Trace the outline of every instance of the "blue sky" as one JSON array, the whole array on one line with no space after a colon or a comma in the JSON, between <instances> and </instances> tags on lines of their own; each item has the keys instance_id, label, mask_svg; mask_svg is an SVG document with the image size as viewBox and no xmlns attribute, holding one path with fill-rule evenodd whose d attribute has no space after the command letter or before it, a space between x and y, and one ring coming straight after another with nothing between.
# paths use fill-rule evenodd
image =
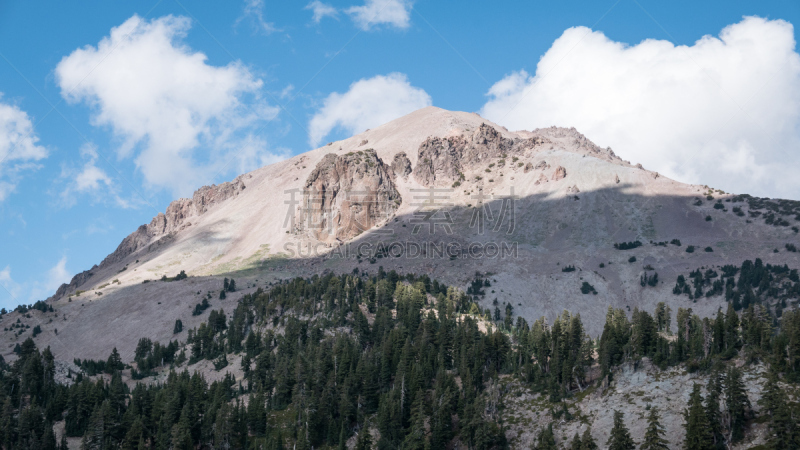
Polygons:
<instances>
[{"instance_id":1,"label":"blue sky","mask_svg":"<svg viewBox=\"0 0 800 450\"><path fill-rule=\"evenodd\" d=\"M118 2L74 2L10 1L0 3L0 287L0 306L10 307L48 297L61 282L101 261L124 237L180 196L187 196L200 185L227 181L242 172L349 135L427 105L478 113L512 129L557 125L576 127L601 146L611 146L619 155L683 181L706 183L731 191L800 199L798 144L800 125L800 61L795 45L800 8L796 1L665 2L624 0L603 2L442 2L401 0L196 2L165 0Z\"/></svg>"}]
</instances>

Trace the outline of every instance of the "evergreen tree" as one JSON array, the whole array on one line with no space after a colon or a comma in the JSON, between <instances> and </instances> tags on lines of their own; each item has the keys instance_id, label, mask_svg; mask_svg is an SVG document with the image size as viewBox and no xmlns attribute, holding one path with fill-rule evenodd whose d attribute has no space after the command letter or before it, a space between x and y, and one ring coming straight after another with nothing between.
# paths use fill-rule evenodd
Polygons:
<instances>
[{"instance_id":1,"label":"evergreen tree","mask_svg":"<svg viewBox=\"0 0 800 450\"><path fill-rule=\"evenodd\" d=\"M656 407L651 407L648 416L648 423L644 437L644 440L639 450L669 450L668 442L664 438L665 429L660 422L660 418Z\"/></svg>"},{"instance_id":2,"label":"evergreen tree","mask_svg":"<svg viewBox=\"0 0 800 450\"><path fill-rule=\"evenodd\" d=\"M57 450L57 444L52 424L47 421L44 425L44 433L42 437L41 444L41 450Z\"/></svg>"},{"instance_id":3,"label":"evergreen tree","mask_svg":"<svg viewBox=\"0 0 800 450\"><path fill-rule=\"evenodd\" d=\"M556 444L554 434L552 428L552 423L545 428L540 431L538 438L538 443L535 448L538 450L555 450L558 448Z\"/></svg>"},{"instance_id":4,"label":"evergreen tree","mask_svg":"<svg viewBox=\"0 0 800 450\"><path fill-rule=\"evenodd\" d=\"M581 439L578 433L576 432L573 437L573 438L570 443L569 450L580 450L581 448Z\"/></svg>"},{"instance_id":5,"label":"evergreen tree","mask_svg":"<svg viewBox=\"0 0 800 450\"><path fill-rule=\"evenodd\" d=\"M685 427L686 431L685 446L687 450L710 450L714 449L713 438L703 404L703 399L699 385L695 383L684 415L685 419Z\"/></svg>"},{"instance_id":6,"label":"evergreen tree","mask_svg":"<svg viewBox=\"0 0 800 450\"><path fill-rule=\"evenodd\" d=\"M173 334L177 334L183 331L183 325L181 320L180 319L176 319L175 324L173 330Z\"/></svg>"},{"instance_id":7,"label":"evergreen tree","mask_svg":"<svg viewBox=\"0 0 800 450\"><path fill-rule=\"evenodd\" d=\"M124 369L124 365L122 362L121 357L116 347L114 347L105 365L105 371L111 374Z\"/></svg>"},{"instance_id":8,"label":"evergreen tree","mask_svg":"<svg viewBox=\"0 0 800 450\"><path fill-rule=\"evenodd\" d=\"M779 386L777 374L771 371L764 386L762 397L758 402L763 407L761 414L769 417L768 426L768 436L766 446L771 450L779 450L800 449L800 429L797 424L798 414L786 403L786 395Z\"/></svg>"},{"instance_id":9,"label":"evergreen tree","mask_svg":"<svg viewBox=\"0 0 800 450\"><path fill-rule=\"evenodd\" d=\"M359 431L358 436L354 450L372 450L372 443L371 436L369 430L369 423L365 421L364 427Z\"/></svg>"},{"instance_id":10,"label":"evergreen tree","mask_svg":"<svg viewBox=\"0 0 800 450\"><path fill-rule=\"evenodd\" d=\"M598 447L591 434L591 430L588 426L582 436L581 441L581 445L580 450L597 450Z\"/></svg>"},{"instance_id":11,"label":"evergreen tree","mask_svg":"<svg viewBox=\"0 0 800 450\"><path fill-rule=\"evenodd\" d=\"M425 434L425 422L426 418L425 409L425 396L423 390L418 390L414 401L412 405L411 422L411 427L403 443L402 449L407 450L424 450L426 441Z\"/></svg>"},{"instance_id":12,"label":"evergreen tree","mask_svg":"<svg viewBox=\"0 0 800 450\"><path fill-rule=\"evenodd\" d=\"M624 415L621 411L615 410L614 413L613 426L607 444L609 450L636 450L636 445L630 435L630 433L623 421Z\"/></svg>"},{"instance_id":13,"label":"evergreen tree","mask_svg":"<svg viewBox=\"0 0 800 450\"><path fill-rule=\"evenodd\" d=\"M751 405L743 383L741 371L734 367L728 369L725 379L725 396L727 417L729 425L730 441L735 443L744 438L744 428Z\"/></svg>"},{"instance_id":14,"label":"evergreen tree","mask_svg":"<svg viewBox=\"0 0 800 450\"><path fill-rule=\"evenodd\" d=\"M706 417L708 421L715 446L719 449L724 448L724 437L722 431L720 404L720 399L722 392L722 382L719 372L713 372L707 385L707 394L705 400L705 409Z\"/></svg>"}]
</instances>

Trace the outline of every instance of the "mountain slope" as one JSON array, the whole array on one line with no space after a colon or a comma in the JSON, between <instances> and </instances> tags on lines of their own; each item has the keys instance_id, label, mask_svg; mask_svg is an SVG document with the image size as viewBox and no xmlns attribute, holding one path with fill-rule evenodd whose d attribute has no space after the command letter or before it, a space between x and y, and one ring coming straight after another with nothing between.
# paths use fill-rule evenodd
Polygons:
<instances>
[{"instance_id":1,"label":"mountain slope","mask_svg":"<svg viewBox=\"0 0 800 450\"><path fill-rule=\"evenodd\" d=\"M243 294L285 278L332 272L377 271L379 266L400 272L424 274L467 289L477 272L488 275L493 284L480 299L483 308L511 303L514 313L531 321L543 315L552 319L564 309L580 312L591 336L601 333L607 307L653 309L659 301L693 308L699 315L710 315L725 303L721 296L694 301L671 294L675 278L702 266L734 264L757 257L773 264L800 266L796 253L772 251L798 239L790 226L800 210L793 201L781 203L721 193L704 186L682 184L619 158L609 149L601 149L574 129L550 128L512 133L473 114L428 107L358 135L242 175L231 182L199 189L192 198L175 200L165 212L131 234L101 264L77 276L48 300L63 316L61 323L44 323L36 344L51 345L58 358L103 357L116 345L124 358L132 356L136 340L143 335L159 341L170 340L175 320L181 319L186 327L197 326L204 316L191 316L191 309L211 292L218 305L233 304L237 299L216 300L224 277L234 277ZM640 285L641 275L657 273L662 281L654 287ZM616 250L613 244L640 240L643 246L629 250ZM188 280L168 283L156 281L184 270ZM423 220L433 210L432 203L449 203L431 218L439 224ZM7 359L17 337L5 331ZM380 257L383 249L405 252L399 257ZM581 293L584 281L593 287L597 295ZM361 259L354 255L359 246L370 249ZM677 238L683 245L652 245ZM687 245L697 246L698 252L686 253ZM503 200L513 192L515 201ZM481 233L481 212L486 220ZM504 248L509 254L493 255Z\"/></svg>"}]
</instances>

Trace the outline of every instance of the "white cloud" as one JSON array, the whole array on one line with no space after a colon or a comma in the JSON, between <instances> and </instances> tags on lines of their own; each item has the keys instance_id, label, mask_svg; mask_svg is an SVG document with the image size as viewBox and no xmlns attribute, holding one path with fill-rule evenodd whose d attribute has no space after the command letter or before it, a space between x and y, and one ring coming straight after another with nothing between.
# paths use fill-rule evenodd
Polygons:
<instances>
[{"instance_id":1,"label":"white cloud","mask_svg":"<svg viewBox=\"0 0 800 450\"><path fill-rule=\"evenodd\" d=\"M490 88L482 116L513 129L530 129L554 125L575 127L601 146L610 146L622 157L683 181L706 184L734 192L800 197L800 178L796 175L800 162L800 72L800 56L796 51L792 24L783 21L749 17L725 28L718 37L705 36L691 46L675 46L667 41L647 40L633 46L613 41L601 33L580 26L566 30L540 60L534 77L523 71L510 74Z\"/></svg>"},{"instance_id":2,"label":"white cloud","mask_svg":"<svg viewBox=\"0 0 800 450\"><path fill-rule=\"evenodd\" d=\"M20 172L37 166L31 163L47 157L47 149L37 144L39 140L35 133L33 124L27 113L16 106L0 102L0 203L14 190L19 179Z\"/></svg>"},{"instance_id":3,"label":"white cloud","mask_svg":"<svg viewBox=\"0 0 800 450\"><path fill-rule=\"evenodd\" d=\"M111 186L112 182L109 176L101 169L96 166L97 154L97 148L92 144L85 144L81 149L81 155L89 160L84 165L82 170L77 175L75 179L75 189L80 192L95 192L102 188L107 188Z\"/></svg>"},{"instance_id":4,"label":"white cloud","mask_svg":"<svg viewBox=\"0 0 800 450\"><path fill-rule=\"evenodd\" d=\"M63 97L72 103L85 102L94 109L93 125L108 126L122 142L117 154L122 158L135 155L135 162L149 186L157 188L171 188L174 195L186 195L212 175L238 150L238 145L255 124L275 118L279 109L267 105L260 97L262 82L238 61L220 67L207 64L207 56L189 48L182 41L190 27L190 20L184 17L168 16L148 21L135 15L118 27L112 28L109 36L101 40L96 47L86 46L63 58L56 68L56 75ZM89 171L84 181L88 187L104 182L101 174ZM264 148L258 151L269 154Z\"/></svg>"},{"instance_id":5,"label":"white cloud","mask_svg":"<svg viewBox=\"0 0 800 450\"><path fill-rule=\"evenodd\" d=\"M32 302L45 299L53 295L62 284L71 282L72 274L66 269L67 257L63 256L56 264L46 272L42 280L30 283L30 292L29 301Z\"/></svg>"},{"instance_id":6,"label":"white cloud","mask_svg":"<svg viewBox=\"0 0 800 450\"><path fill-rule=\"evenodd\" d=\"M319 0L314 0L303 9L311 10L313 14L312 19L314 23L320 23L323 18L327 17L331 17L336 18L338 15L338 10L331 5L324 3Z\"/></svg>"},{"instance_id":7,"label":"white cloud","mask_svg":"<svg viewBox=\"0 0 800 450\"><path fill-rule=\"evenodd\" d=\"M96 146L91 143L86 143L81 147L80 152L83 164L79 167L63 166L60 178L59 194L61 205L69 207L74 205L77 201L77 196L83 194L90 196L95 201L106 201L111 198L118 206L126 208L131 206L130 202L123 200L118 194L118 188L109 175L102 169L97 166L98 155Z\"/></svg>"},{"instance_id":8,"label":"white cloud","mask_svg":"<svg viewBox=\"0 0 800 450\"><path fill-rule=\"evenodd\" d=\"M336 127L340 127L352 134L360 133L369 128L375 127L414 111L432 104L431 98L423 89L412 86L405 74L392 73L386 76L380 75L367 79L362 79L352 84L346 94L332 93L325 99L322 107L312 118L309 125L309 143L315 147Z\"/></svg>"},{"instance_id":9,"label":"white cloud","mask_svg":"<svg viewBox=\"0 0 800 450\"><path fill-rule=\"evenodd\" d=\"M71 274L66 270L67 257L63 256L55 266L48 271L45 285L45 289L52 294L54 293L61 284L68 283L71 279Z\"/></svg>"},{"instance_id":10,"label":"white cloud","mask_svg":"<svg viewBox=\"0 0 800 450\"><path fill-rule=\"evenodd\" d=\"M0 286L3 286L0 290L0 299L5 300L2 302L4 306L13 308L17 302L15 301L19 294L21 286L14 281L11 275L11 270L10 266L6 266L4 269L0 270Z\"/></svg>"},{"instance_id":11,"label":"white cloud","mask_svg":"<svg viewBox=\"0 0 800 450\"><path fill-rule=\"evenodd\" d=\"M0 283L4 283L12 281L10 273L10 266L6 266L4 270L0 270Z\"/></svg>"},{"instance_id":12,"label":"white cloud","mask_svg":"<svg viewBox=\"0 0 800 450\"><path fill-rule=\"evenodd\" d=\"M358 27L366 31L371 30L374 26L383 24L402 29L407 29L410 25L410 11L413 3L409 0L366 0L364 5L350 7L346 11Z\"/></svg>"},{"instance_id":13,"label":"white cloud","mask_svg":"<svg viewBox=\"0 0 800 450\"><path fill-rule=\"evenodd\" d=\"M240 23L244 18L248 17L252 19L255 27L260 31L266 34L270 34L277 31L280 31L273 22L267 22L264 18L264 4L263 0L245 0L245 6L244 7L243 16L236 20L236 24Z\"/></svg>"}]
</instances>

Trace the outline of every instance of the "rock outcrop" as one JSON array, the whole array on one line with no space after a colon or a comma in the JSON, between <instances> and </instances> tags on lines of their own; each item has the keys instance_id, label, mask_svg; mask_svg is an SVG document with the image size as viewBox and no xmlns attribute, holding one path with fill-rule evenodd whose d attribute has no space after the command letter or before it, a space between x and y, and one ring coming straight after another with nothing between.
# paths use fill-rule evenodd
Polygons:
<instances>
[{"instance_id":1,"label":"rock outcrop","mask_svg":"<svg viewBox=\"0 0 800 450\"><path fill-rule=\"evenodd\" d=\"M443 137L430 137L419 146L418 153L418 161L413 173L416 180L423 186L446 185L462 178L464 168L468 168L504 155L521 154L548 141L544 137L536 136L526 139L514 139L506 138L495 128L483 123L471 135Z\"/></svg>"},{"instance_id":2,"label":"rock outcrop","mask_svg":"<svg viewBox=\"0 0 800 450\"><path fill-rule=\"evenodd\" d=\"M579 152L604 160L620 162L622 161L613 151L610 147L604 149L596 145L573 127L567 128L557 127L553 126L548 128L536 129L531 133L545 138L556 139L563 139L567 141L571 147Z\"/></svg>"},{"instance_id":3,"label":"rock outcrop","mask_svg":"<svg viewBox=\"0 0 800 450\"><path fill-rule=\"evenodd\" d=\"M57 299L72 292L85 283L93 274L97 270L119 262L131 255L147 247L147 252L170 240L173 234L191 225L188 219L192 217L200 216L216 205L236 196L246 188L240 176L231 182L226 182L219 185L204 186L195 191L191 199L181 198L170 203L165 212L157 214L149 224L139 226L136 231L124 238L115 251L108 255L99 266L95 265L92 269L80 273L74 276L69 284L62 284L50 299Z\"/></svg>"},{"instance_id":4,"label":"rock outcrop","mask_svg":"<svg viewBox=\"0 0 800 450\"><path fill-rule=\"evenodd\" d=\"M563 166L558 166L553 173L551 179L554 181L558 181L562 179L566 178L567 174L566 170Z\"/></svg>"},{"instance_id":5,"label":"rock outcrop","mask_svg":"<svg viewBox=\"0 0 800 450\"><path fill-rule=\"evenodd\" d=\"M304 231L310 236L324 242L346 241L389 219L401 204L401 197L393 183L389 167L379 158L374 150L368 149L343 155L327 154L318 164L307 179L304 186L303 207L298 210L297 231Z\"/></svg>"},{"instance_id":6,"label":"rock outcrop","mask_svg":"<svg viewBox=\"0 0 800 450\"><path fill-rule=\"evenodd\" d=\"M394 157L391 166L392 171L395 175L400 177L405 178L412 172L412 165L405 152L398 152Z\"/></svg>"}]
</instances>

